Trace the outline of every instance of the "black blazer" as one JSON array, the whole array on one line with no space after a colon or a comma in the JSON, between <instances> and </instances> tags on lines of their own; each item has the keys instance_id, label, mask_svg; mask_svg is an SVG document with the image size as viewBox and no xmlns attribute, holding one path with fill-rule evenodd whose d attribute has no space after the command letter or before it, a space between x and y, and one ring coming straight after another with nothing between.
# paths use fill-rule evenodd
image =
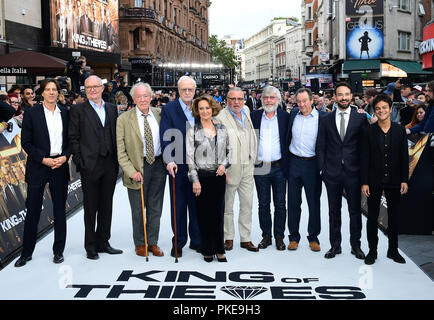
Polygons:
<instances>
[{"instance_id":1,"label":"black blazer","mask_svg":"<svg viewBox=\"0 0 434 320\"><path fill-rule=\"evenodd\" d=\"M257 98L249 97L246 102L246 105L249 107L250 111L251 112L252 112L262 107L262 103L261 100L256 99ZM255 99L256 100L256 109L254 110L253 107L253 103L252 99Z\"/></svg>"},{"instance_id":2,"label":"black blazer","mask_svg":"<svg viewBox=\"0 0 434 320\"><path fill-rule=\"evenodd\" d=\"M24 113L22 125L21 138L21 144L24 150L27 154L26 170L25 175L25 181L32 184L41 183L52 169L42 164L43 158L50 156L50 139L44 111L42 104L37 104ZM68 161L71 154L68 142L68 126L69 122L68 115L68 111L65 107L58 106L61 112L62 123L63 127L63 133L62 156L65 155ZM62 166L65 172L66 177L69 181L69 166L67 160Z\"/></svg>"},{"instance_id":3,"label":"black blazer","mask_svg":"<svg viewBox=\"0 0 434 320\"><path fill-rule=\"evenodd\" d=\"M383 173L383 156L377 131L379 128L377 123L373 123L366 131L362 141L361 176L361 184L377 187L381 187L381 180ZM409 161L407 135L404 127L399 124L392 122L390 130L391 134L391 180L390 187L400 187L401 183L408 182L409 174Z\"/></svg>"},{"instance_id":4,"label":"black blazer","mask_svg":"<svg viewBox=\"0 0 434 320\"><path fill-rule=\"evenodd\" d=\"M69 134L68 135L70 148L77 171L84 169L85 171L90 173L95 168L98 156L99 144L103 139L101 130L98 130L98 126L101 126L101 122L97 114L88 101L84 102L84 103L73 105L70 110ZM110 122L111 132L112 148L113 152L112 157L117 165L116 125L118 113L115 105L105 102L106 120Z\"/></svg>"},{"instance_id":5,"label":"black blazer","mask_svg":"<svg viewBox=\"0 0 434 320\"><path fill-rule=\"evenodd\" d=\"M288 127L289 117L288 113L278 108L276 111L277 115L279 130L280 145L282 158L281 157L282 164L282 168L286 168L288 165L288 154L286 146L287 145L286 138ZM256 110L251 113L251 120L255 129L260 131L261 126L261 122L264 110ZM259 133L258 136L258 145L259 143ZM286 175L287 171L288 170L284 170Z\"/></svg>"},{"instance_id":6,"label":"black blazer","mask_svg":"<svg viewBox=\"0 0 434 320\"><path fill-rule=\"evenodd\" d=\"M289 115L288 128L287 133L286 144L286 149L289 159L289 148L291 143L292 137L292 129L294 121L295 118L299 111L299 107L294 107L291 111ZM327 115L328 113L323 111L319 111L317 110L319 113L319 120L318 125L319 127L321 123ZM318 131L318 135L316 145L316 155L318 155L318 148L319 128Z\"/></svg>"},{"instance_id":7,"label":"black blazer","mask_svg":"<svg viewBox=\"0 0 434 320\"><path fill-rule=\"evenodd\" d=\"M320 126L317 143L318 157L320 169L324 180L332 181L336 181L341 174L342 170L346 172L348 177L353 180L359 180L360 176L360 163L361 143L364 132L369 125L367 119L366 114L362 114L351 108L350 116L346 132L344 141L341 140L336 124L336 109L325 117Z\"/></svg>"}]
</instances>

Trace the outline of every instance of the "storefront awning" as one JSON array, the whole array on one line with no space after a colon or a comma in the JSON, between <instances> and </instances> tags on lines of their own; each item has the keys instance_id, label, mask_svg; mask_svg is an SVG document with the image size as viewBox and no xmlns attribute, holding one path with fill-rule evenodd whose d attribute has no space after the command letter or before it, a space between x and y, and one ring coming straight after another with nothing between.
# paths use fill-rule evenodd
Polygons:
<instances>
[{"instance_id":1,"label":"storefront awning","mask_svg":"<svg viewBox=\"0 0 434 320\"><path fill-rule=\"evenodd\" d=\"M19 75L24 76L28 75L41 76L55 76L64 74L67 61L48 55L33 51L19 51L1 56L0 57L0 75Z\"/></svg>"},{"instance_id":2,"label":"storefront awning","mask_svg":"<svg viewBox=\"0 0 434 320\"><path fill-rule=\"evenodd\" d=\"M426 74L428 75L433 73L426 71L422 71L422 64L418 62L414 61L410 61L390 60L386 60L384 61L404 71L405 72L409 75L414 74L414 75L419 74Z\"/></svg>"},{"instance_id":3,"label":"storefront awning","mask_svg":"<svg viewBox=\"0 0 434 320\"><path fill-rule=\"evenodd\" d=\"M381 61L377 59L366 59L364 60L345 60L343 68L343 72L347 73L355 71L360 71L364 73L375 72L379 72L380 70Z\"/></svg>"}]
</instances>

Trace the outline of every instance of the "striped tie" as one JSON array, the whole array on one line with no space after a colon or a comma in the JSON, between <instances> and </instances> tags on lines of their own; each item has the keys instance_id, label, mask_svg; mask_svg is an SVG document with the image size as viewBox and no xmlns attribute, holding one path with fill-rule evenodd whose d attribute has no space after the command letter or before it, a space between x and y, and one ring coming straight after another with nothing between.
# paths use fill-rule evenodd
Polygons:
<instances>
[{"instance_id":1,"label":"striped tie","mask_svg":"<svg viewBox=\"0 0 434 320\"><path fill-rule=\"evenodd\" d=\"M146 145L146 159L147 163L151 165L153 164L155 160L154 149L152 132L148 121L147 118L148 115L143 115L144 117L144 134Z\"/></svg>"}]
</instances>

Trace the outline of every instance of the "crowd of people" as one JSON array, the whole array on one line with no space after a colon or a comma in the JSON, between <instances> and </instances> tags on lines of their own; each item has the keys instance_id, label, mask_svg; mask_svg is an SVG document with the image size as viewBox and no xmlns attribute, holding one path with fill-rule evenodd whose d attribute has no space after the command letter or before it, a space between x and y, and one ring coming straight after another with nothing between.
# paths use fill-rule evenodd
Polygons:
<instances>
[{"instance_id":1,"label":"crowd of people","mask_svg":"<svg viewBox=\"0 0 434 320\"><path fill-rule=\"evenodd\" d=\"M342 196L345 189L350 219L350 237L351 253L369 265L377 259L377 222L382 191L386 193L388 218L389 258L399 263L406 263L398 251L397 220L400 200L408 190L408 165L407 134L434 132L434 80L422 87L402 84L400 80L389 84L382 92L371 88L362 95L353 94L351 86L346 83L338 83L332 91L314 93L308 88L284 92L273 86L265 86L260 93L234 87L225 92L214 89L199 90L193 78L186 76L179 78L177 92L154 91L147 83L138 82L129 90L117 79L106 84L96 75L91 75L84 80L85 93L73 98L61 87L56 79L46 79L36 88L14 86L0 98L16 109L15 119L22 128L22 145L28 156L25 175L27 186L26 217L22 253L15 266L20 267L30 260L36 243L36 234L44 186L48 183L52 196L55 223L53 253L55 263L62 263L66 238L65 206L70 157L80 173L83 193L85 249L87 258L94 260L99 258L99 253L121 254L122 250L110 246L113 197L119 166L123 173L122 182L127 189L131 210L135 251L138 256L163 256L164 252L158 245L166 176L170 181L172 240L171 256L180 258L189 239L189 248L202 254L205 261L227 262L226 252L233 249L235 238L234 204L235 192L239 196L238 223L240 247L255 253L270 246L274 237L276 250L297 250L300 240L301 197L303 187L307 198L309 222L306 236L312 252L322 251L319 240L322 182L326 185L328 203L330 248L323 257L330 259L342 252L341 218ZM362 193L368 198L368 238L369 252L366 256L361 247L362 224L360 203ZM258 217L263 239L256 246L252 241L253 196L255 187L258 199ZM286 226L289 233L288 247L284 241ZM273 194L274 214L269 208Z\"/></svg>"}]
</instances>

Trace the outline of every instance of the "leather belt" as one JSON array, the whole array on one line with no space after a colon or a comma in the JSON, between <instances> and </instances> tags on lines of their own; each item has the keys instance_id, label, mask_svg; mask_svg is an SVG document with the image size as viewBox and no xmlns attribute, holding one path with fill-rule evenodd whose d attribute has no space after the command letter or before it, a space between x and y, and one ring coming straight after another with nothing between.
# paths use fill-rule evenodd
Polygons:
<instances>
[{"instance_id":1,"label":"leather belt","mask_svg":"<svg viewBox=\"0 0 434 320\"><path fill-rule=\"evenodd\" d=\"M269 165L273 166L271 165L278 165L280 164L282 159L278 159L280 160L277 160L269 162L263 161L256 165L254 166L257 167L261 167L265 165L269 166Z\"/></svg>"},{"instance_id":2,"label":"leather belt","mask_svg":"<svg viewBox=\"0 0 434 320\"><path fill-rule=\"evenodd\" d=\"M50 155L45 158L52 158L53 159L61 156L61 154L57 154L59 155Z\"/></svg>"},{"instance_id":3,"label":"leather belt","mask_svg":"<svg viewBox=\"0 0 434 320\"><path fill-rule=\"evenodd\" d=\"M307 161L309 160L313 160L317 158L316 156L308 157L297 156L297 155L291 153L291 155L298 159Z\"/></svg>"}]
</instances>

